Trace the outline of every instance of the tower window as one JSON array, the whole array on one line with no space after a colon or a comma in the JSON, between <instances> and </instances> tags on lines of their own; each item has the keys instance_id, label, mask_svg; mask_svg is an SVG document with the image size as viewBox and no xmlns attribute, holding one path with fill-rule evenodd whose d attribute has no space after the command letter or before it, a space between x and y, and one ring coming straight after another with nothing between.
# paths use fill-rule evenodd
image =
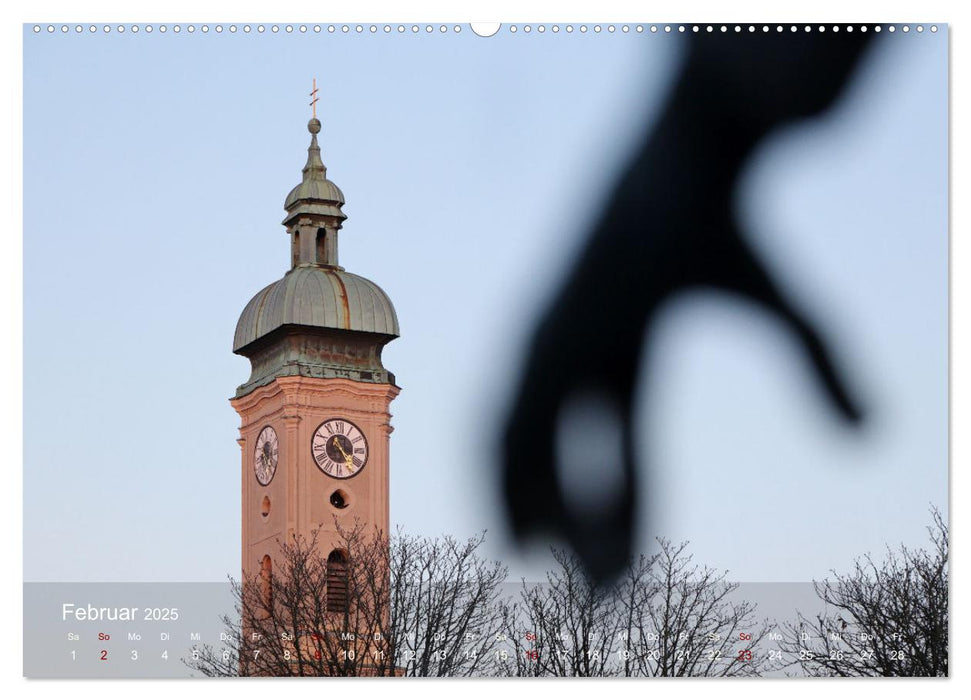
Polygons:
<instances>
[{"instance_id":1,"label":"tower window","mask_svg":"<svg viewBox=\"0 0 971 700\"><path fill-rule=\"evenodd\" d=\"M316 235L316 262L319 264L329 264L329 262L326 247L326 241L327 233L325 228L318 228Z\"/></svg>"},{"instance_id":2,"label":"tower window","mask_svg":"<svg viewBox=\"0 0 971 700\"><path fill-rule=\"evenodd\" d=\"M260 574L260 580L261 596L264 608L268 612L272 610L272 562L269 555L264 555L261 561Z\"/></svg>"},{"instance_id":3,"label":"tower window","mask_svg":"<svg viewBox=\"0 0 971 700\"><path fill-rule=\"evenodd\" d=\"M327 565L326 608L327 612L342 612L346 610L348 597L347 584L347 557L341 550L334 550L328 555Z\"/></svg>"},{"instance_id":4,"label":"tower window","mask_svg":"<svg viewBox=\"0 0 971 700\"><path fill-rule=\"evenodd\" d=\"M331 495L329 500L332 506L338 509L345 509L349 504L349 500L347 494L342 490L336 490Z\"/></svg>"},{"instance_id":5,"label":"tower window","mask_svg":"<svg viewBox=\"0 0 971 700\"><path fill-rule=\"evenodd\" d=\"M292 267L294 267L298 264L300 257L300 233L298 229L294 229L292 232Z\"/></svg>"},{"instance_id":6,"label":"tower window","mask_svg":"<svg viewBox=\"0 0 971 700\"><path fill-rule=\"evenodd\" d=\"M265 495L262 501L261 513L263 518L267 518L269 514L271 505L270 499Z\"/></svg>"}]
</instances>

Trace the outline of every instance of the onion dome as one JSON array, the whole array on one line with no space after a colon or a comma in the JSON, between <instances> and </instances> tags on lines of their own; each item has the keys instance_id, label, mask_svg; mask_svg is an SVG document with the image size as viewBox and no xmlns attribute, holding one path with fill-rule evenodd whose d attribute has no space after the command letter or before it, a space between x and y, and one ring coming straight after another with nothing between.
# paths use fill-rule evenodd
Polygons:
<instances>
[{"instance_id":1,"label":"onion dome","mask_svg":"<svg viewBox=\"0 0 971 700\"><path fill-rule=\"evenodd\" d=\"M301 266L293 269L280 280L268 286L255 295L244 309L237 325L234 342L234 353L279 328L290 325L373 333L391 337L399 336L397 316L389 298L376 284L364 278L333 267Z\"/></svg>"}]
</instances>

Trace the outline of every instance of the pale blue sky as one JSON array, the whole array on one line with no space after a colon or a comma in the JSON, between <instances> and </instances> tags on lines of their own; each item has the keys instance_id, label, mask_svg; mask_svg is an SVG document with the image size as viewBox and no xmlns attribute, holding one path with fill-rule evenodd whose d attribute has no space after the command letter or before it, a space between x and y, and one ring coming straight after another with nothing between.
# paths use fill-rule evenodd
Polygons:
<instances>
[{"instance_id":1,"label":"pale blue sky","mask_svg":"<svg viewBox=\"0 0 971 700\"><path fill-rule=\"evenodd\" d=\"M323 160L348 199L340 262L384 287L397 307L402 333L383 356L404 390L393 406L391 521L417 534L469 534L488 527L494 554L505 556L501 509L491 490L493 436L530 324L575 251L644 121L659 109L682 48L679 36L521 34L478 39L465 30L461 35L82 34L24 35L24 568L26 580L219 580L239 567L239 422L227 399L248 376L248 362L230 353L235 322L246 301L289 267L282 204L306 158L309 79L319 79ZM878 43L832 120L794 127L765 144L748 174L740 207L750 233L777 273L828 327L873 415L865 431L851 435L832 419L787 336L762 315L719 298L693 297L671 306L651 369L653 395L642 398L642 447L650 462L651 532L692 541L696 558L744 580L807 580L888 542L922 542L929 503L947 503L947 41L945 32L892 36ZM517 573L533 574L538 565L508 556Z\"/></svg>"}]
</instances>

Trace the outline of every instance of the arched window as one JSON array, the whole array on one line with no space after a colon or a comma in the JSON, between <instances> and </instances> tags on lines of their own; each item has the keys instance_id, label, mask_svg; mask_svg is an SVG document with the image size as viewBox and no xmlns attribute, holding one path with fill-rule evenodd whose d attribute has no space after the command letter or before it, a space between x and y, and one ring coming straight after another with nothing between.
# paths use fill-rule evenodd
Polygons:
<instances>
[{"instance_id":1,"label":"arched window","mask_svg":"<svg viewBox=\"0 0 971 700\"><path fill-rule=\"evenodd\" d=\"M347 607L347 560L345 554L339 550L334 550L328 555L327 565L326 612L344 612Z\"/></svg>"},{"instance_id":2,"label":"arched window","mask_svg":"<svg viewBox=\"0 0 971 700\"><path fill-rule=\"evenodd\" d=\"M329 264L330 262L327 252L327 233L325 228L318 228L316 236L316 262L319 264Z\"/></svg>"},{"instance_id":3,"label":"arched window","mask_svg":"<svg viewBox=\"0 0 971 700\"><path fill-rule=\"evenodd\" d=\"M261 594L263 605L267 612L272 611L272 563L269 555L264 555L261 561L260 574L260 580Z\"/></svg>"}]
</instances>

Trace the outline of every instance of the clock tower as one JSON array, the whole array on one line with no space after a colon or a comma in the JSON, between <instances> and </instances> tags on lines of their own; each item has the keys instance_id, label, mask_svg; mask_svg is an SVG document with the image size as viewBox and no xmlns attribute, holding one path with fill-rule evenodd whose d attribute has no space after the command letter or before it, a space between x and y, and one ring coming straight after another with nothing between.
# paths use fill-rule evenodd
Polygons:
<instances>
[{"instance_id":1,"label":"clock tower","mask_svg":"<svg viewBox=\"0 0 971 700\"><path fill-rule=\"evenodd\" d=\"M284 204L287 214L282 222L290 239L290 270L280 279L262 289L246 305L236 327L233 351L250 359L252 373L230 401L241 421L239 442L242 448L242 566L244 578L271 573L280 542L317 532L321 556L331 562L345 561L335 522L350 528L357 524L389 534L389 468L390 404L399 392L394 376L381 363L382 348L400 334L396 313L386 294L375 283L345 270L338 262L338 236L346 219L343 193L327 176L316 137L322 128L315 116L308 124L311 140L301 182L289 192Z\"/></svg>"}]
</instances>

